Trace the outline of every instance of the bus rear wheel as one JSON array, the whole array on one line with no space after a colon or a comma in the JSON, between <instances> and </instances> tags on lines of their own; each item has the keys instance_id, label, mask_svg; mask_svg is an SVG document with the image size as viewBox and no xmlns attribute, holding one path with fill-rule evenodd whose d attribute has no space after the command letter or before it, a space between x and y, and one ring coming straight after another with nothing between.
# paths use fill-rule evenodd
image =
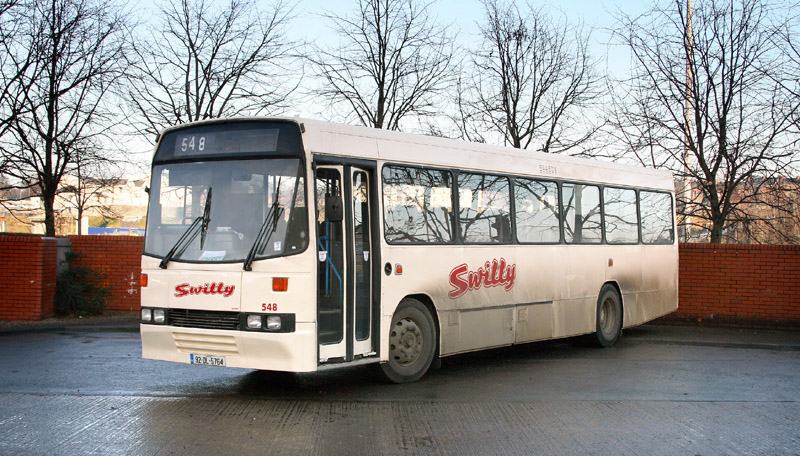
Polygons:
<instances>
[{"instance_id":1,"label":"bus rear wheel","mask_svg":"<svg viewBox=\"0 0 800 456\"><path fill-rule=\"evenodd\" d=\"M393 317L389 334L389 360L381 365L383 372L392 382L403 383L416 381L424 375L431 365L435 354L436 342L436 333L434 320L428 308L415 299L408 298L403 300L399 305Z\"/></svg>"},{"instance_id":2,"label":"bus rear wheel","mask_svg":"<svg viewBox=\"0 0 800 456\"><path fill-rule=\"evenodd\" d=\"M615 343L621 334L622 322L622 310L621 299L615 287L609 284L603 286L598 297L596 317L596 331L592 342L601 347L610 347Z\"/></svg>"}]
</instances>

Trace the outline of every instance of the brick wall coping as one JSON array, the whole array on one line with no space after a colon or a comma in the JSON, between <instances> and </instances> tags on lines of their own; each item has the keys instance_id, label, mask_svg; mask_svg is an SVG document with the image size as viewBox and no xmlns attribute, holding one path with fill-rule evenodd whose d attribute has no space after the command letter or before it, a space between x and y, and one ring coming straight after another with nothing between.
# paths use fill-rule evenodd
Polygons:
<instances>
[{"instance_id":1,"label":"brick wall coping","mask_svg":"<svg viewBox=\"0 0 800 456\"><path fill-rule=\"evenodd\" d=\"M777 245L755 244L721 244L699 243L680 243L679 249L702 250L758 250L781 251L800 251L800 245Z\"/></svg>"},{"instance_id":2,"label":"brick wall coping","mask_svg":"<svg viewBox=\"0 0 800 456\"><path fill-rule=\"evenodd\" d=\"M39 235L11 234L6 234L0 233L3 242L17 242L34 244L38 244L44 241L54 241L58 238L54 237L47 237Z\"/></svg>"}]
</instances>

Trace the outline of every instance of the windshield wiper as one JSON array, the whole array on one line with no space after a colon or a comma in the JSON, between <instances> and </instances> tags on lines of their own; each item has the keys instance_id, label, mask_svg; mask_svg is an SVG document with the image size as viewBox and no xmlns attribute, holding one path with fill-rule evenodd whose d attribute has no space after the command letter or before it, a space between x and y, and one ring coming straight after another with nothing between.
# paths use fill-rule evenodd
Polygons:
<instances>
[{"instance_id":1,"label":"windshield wiper","mask_svg":"<svg viewBox=\"0 0 800 456\"><path fill-rule=\"evenodd\" d=\"M203 249L208 227L210 220L210 216L212 193L212 189L213 188L209 187L204 207L204 210L202 218L201 231L201 235L200 248Z\"/></svg>"},{"instance_id":2,"label":"windshield wiper","mask_svg":"<svg viewBox=\"0 0 800 456\"><path fill-rule=\"evenodd\" d=\"M254 243L249 251L244 263L243 268L246 271L252 271L252 264L255 258L256 252L260 253L264 249L266 240L270 237L277 227L277 223L283 213L284 209L278 206L278 201L275 200L263 222Z\"/></svg>"},{"instance_id":3,"label":"windshield wiper","mask_svg":"<svg viewBox=\"0 0 800 456\"><path fill-rule=\"evenodd\" d=\"M210 214L212 190L209 186L209 188L202 216L197 217L163 258L159 264L160 269L166 269L168 263L180 250L181 254L192 242L196 237L198 233L195 229L199 226L201 227L201 242L200 247L202 250L205 240L206 234L210 220ZM183 242L187 240L188 238L188 242Z\"/></svg>"}]
</instances>

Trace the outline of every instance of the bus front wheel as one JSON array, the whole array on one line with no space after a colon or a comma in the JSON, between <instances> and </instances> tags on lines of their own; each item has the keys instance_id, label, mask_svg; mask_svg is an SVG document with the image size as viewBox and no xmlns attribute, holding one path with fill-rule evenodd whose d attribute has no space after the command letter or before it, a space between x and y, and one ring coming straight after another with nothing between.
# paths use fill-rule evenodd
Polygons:
<instances>
[{"instance_id":1,"label":"bus front wheel","mask_svg":"<svg viewBox=\"0 0 800 456\"><path fill-rule=\"evenodd\" d=\"M408 298L403 300L399 305L393 316L389 336L389 360L381 365L383 372L392 382L403 383L416 381L424 375L431 365L435 354L436 342L435 323L428 308L415 299Z\"/></svg>"},{"instance_id":2,"label":"bus front wheel","mask_svg":"<svg viewBox=\"0 0 800 456\"><path fill-rule=\"evenodd\" d=\"M596 319L596 331L592 342L601 347L610 347L615 343L621 334L622 322L622 310L621 299L615 287L609 284L605 284L602 288L598 297Z\"/></svg>"}]
</instances>

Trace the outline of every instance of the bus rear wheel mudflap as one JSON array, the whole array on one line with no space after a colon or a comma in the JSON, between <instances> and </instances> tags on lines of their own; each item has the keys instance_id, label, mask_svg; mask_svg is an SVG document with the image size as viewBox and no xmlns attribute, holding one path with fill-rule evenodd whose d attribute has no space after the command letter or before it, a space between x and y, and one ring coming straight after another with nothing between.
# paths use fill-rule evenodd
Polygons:
<instances>
[{"instance_id":1,"label":"bus rear wheel mudflap","mask_svg":"<svg viewBox=\"0 0 800 456\"><path fill-rule=\"evenodd\" d=\"M591 337L592 344L602 347L610 347L617 341L621 334L622 322L622 302L617 290L612 284L605 284L601 289L598 297L596 317L596 331Z\"/></svg>"},{"instance_id":2,"label":"bus rear wheel mudflap","mask_svg":"<svg viewBox=\"0 0 800 456\"><path fill-rule=\"evenodd\" d=\"M381 364L382 370L389 380L396 383L403 383L416 381L424 375L431 366L435 354L436 344L436 332L434 320L428 308L416 299L406 298L398 306L393 316L389 335L389 361Z\"/></svg>"}]
</instances>

